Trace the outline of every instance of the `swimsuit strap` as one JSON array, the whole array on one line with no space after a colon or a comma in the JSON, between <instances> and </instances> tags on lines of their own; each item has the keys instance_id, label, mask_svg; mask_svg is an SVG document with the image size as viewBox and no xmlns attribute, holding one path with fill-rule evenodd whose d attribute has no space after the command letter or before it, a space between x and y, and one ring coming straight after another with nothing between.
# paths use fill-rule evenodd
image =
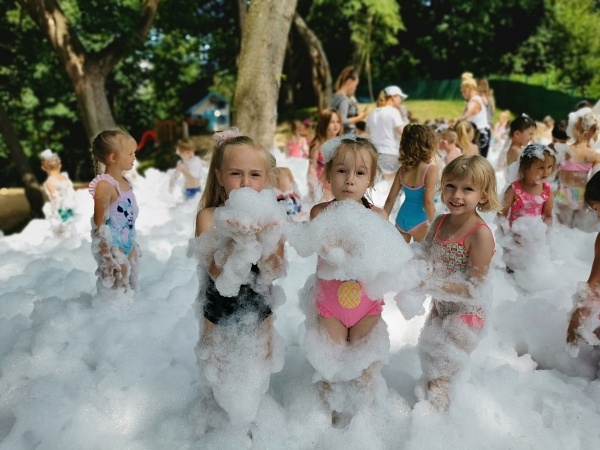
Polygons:
<instances>
[{"instance_id":1,"label":"swimsuit strap","mask_svg":"<svg viewBox=\"0 0 600 450\"><path fill-rule=\"evenodd\" d=\"M114 187L115 187L119 196L122 194L120 189L119 182L110 175L105 173L96 176L90 183L88 187L88 190L92 196L94 196L97 185L100 181L105 181L109 183ZM127 179L126 181L131 185Z\"/></svg>"},{"instance_id":2,"label":"swimsuit strap","mask_svg":"<svg viewBox=\"0 0 600 450\"><path fill-rule=\"evenodd\" d=\"M433 164L428 164L425 169L423 174L422 181L422 185L420 186L424 186L425 182L425 178L428 170Z\"/></svg>"},{"instance_id":3,"label":"swimsuit strap","mask_svg":"<svg viewBox=\"0 0 600 450\"><path fill-rule=\"evenodd\" d=\"M373 205L373 204L368 201L365 197L362 197L361 200L362 204L368 209L372 209Z\"/></svg>"},{"instance_id":4,"label":"swimsuit strap","mask_svg":"<svg viewBox=\"0 0 600 450\"><path fill-rule=\"evenodd\" d=\"M521 183L520 185L520 180L517 180L512 183L513 191L518 190L522 190Z\"/></svg>"},{"instance_id":5,"label":"swimsuit strap","mask_svg":"<svg viewBox=\"0 0 600 450\"><path fill-rule=\"evenodd\" d=\"M457 242L464 246L464 243L465 239L477 229L483 226L487 227L489 230L489 228L486 223L481 223L474 226L467 231L461 238L456 241L451 241L453 242ZM438 234L441 227L446 218L450 215L449 214L445 214L440 221L436 229L436 233L435 235L439 238ZM446 239L441 241L446 242Z\"/></svg>"},{"instance_id":6,"label":"swimsuit strap","mask_svg":"<svg viewBox=\"0 0 600 450\"><path fill-rule=\"evenodd\" d=\"M467 232L458 242L460 242L464 247L464 243L465 239L477 229L481 227L485 227L489 229L489 228L486 223L481 223L474 226L470 229Z\"/></svg>"}]
</instances>

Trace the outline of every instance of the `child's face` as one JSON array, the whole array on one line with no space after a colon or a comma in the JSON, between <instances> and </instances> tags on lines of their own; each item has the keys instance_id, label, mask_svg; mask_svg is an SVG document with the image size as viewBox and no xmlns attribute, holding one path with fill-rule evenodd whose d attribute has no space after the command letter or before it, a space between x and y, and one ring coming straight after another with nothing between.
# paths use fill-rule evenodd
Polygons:
<instances>
[{"instance_id":1,"label":"child's face","mask_svg":"<svg viewBox=\"0 0 600 450\"><path fill-rule=\"evenodd\" d=\"M331 165L329 176L332 192L336 200L353 200L360 203L362 198L369 187L371 182L371 174L373 173L372 160L367 149L360 149L356 151L350 148L340 148L336 153Z\"/></svg>"},{"instance_id":2,"label":"child's face","mask_svg":"<svg viewBox=\"0 0 600 450\"><path fill-rule=\"evenodd\" d=\"M487 199L480 188L475 185L471 179L466 178L464 179L451 179L445 180L442 189L442 199L451 214L462 214L474 212L478 205L486 203Z\"/></svg>"},{"instance_id":3,"label":"child's face","mask_svg":"<svg viewBox=\"0 0 600 450\"><path fill-rule=\"evenodd\" d=\"M337 136L340 131L342 126L340 118L337 114L332 114L327 130L327 139L330 139L336 136Z\"/></svg>"},{"instance_id":4,"label":"child's face","mask_svg":"<svg viewBox=\"0 0 600 450\"><path fill-rule=\"evenodd\" d=\"M266 162L258 150L251 146L247 145L243 145L233 149L228 156L223 162L221 170L216 170L217 179L219 183L225 190L227 198L232 191L244 187L249 187L259 192L266 187L267 181L267 171Z\"/></svg>"},{"instance_id":5,"label":"child's face","mask_svg":"<svg viewBox=\"0 0 600 450\"><path fill-rule=\"evenodd\" d=\"M517 131L514 133L513 140L516 144L522 146L526 146L534 137L535 131L535 127L530 127L522 131Z\"/></svg>"},{"instance_id":6,"label":"child's face","mask_svg":"<svg viewBox=\"0 0 600 450\"><path fill-rule=\"evenodd\" d=\"M187 159L192 159L195 155L195 154L194 150L188 149L178 149L178 152L182 159L189 160Z\"/></svg>"},{"instance_id":7,"label":"child's face","mask_svg":"<svg viewBox=\"0 0 600 450\"><path fill-rule=\"evenodd\" d=\"M129 170L133 168L133 164L136 158L135 153L137 145L136 141L132 138L121 138L121 144L120 149L115 155L115 161L119 169L123 171Z\"/></svg>"},{"instance_id":8,"label":"child's face","mask_svg":"<svg viewBox=\"0 0 600 450\"><path fill-rule=\"evenodd\" d=\"M545 159L541 160L535 157L530 166L525 173L525 182L530 185L540 184L548 178L552 174L554 167L555 162L555 158L549 155L545 155Z\"/></svg>"}]
</instances>

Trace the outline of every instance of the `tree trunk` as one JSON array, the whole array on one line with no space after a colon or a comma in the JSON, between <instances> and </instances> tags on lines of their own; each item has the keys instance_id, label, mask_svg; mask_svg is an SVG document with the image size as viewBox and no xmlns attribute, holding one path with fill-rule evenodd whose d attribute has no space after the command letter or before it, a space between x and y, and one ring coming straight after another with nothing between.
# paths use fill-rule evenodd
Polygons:
<instances>
[{"instance_id":1,"label":"tree trunk","mask_svg":"<svg viewBox=\"0 0 600 450\"><path fill-rule=\"evenodd\" d=\"M300 15L297 12L294 16L294 25L307 46L309 52L311 63L312 83L316 98L319 111L328 108L332 92L332 81L331 74L327 58L320 41L313 31L307 25Z\"/></svg>"},{"instance_id":2,"label":"tree trunk","mask_svg":"<svg viewBox=\"0 0 600 450\"><path fill-rule=\"evenodd\" d=\"M236 91L234 100L235 116L234 123L243 133L251 137L260 145L266 149L273 148L277 114L277 98L281 81L281 75L287 39L297 0L252 0L244 28Z\"/></svg>"},{"instance_id":3,"label":"tree trunk","mask_svg":"<svg viewBox=\"0 0 600 450\"><path fill-rule=\"evenodd\" d=\"M131 49L134 42L142 42L147 36L155 17L159 0L147 0L141 5L140 20L136 27L125 31L120 37L116 38L104 48L94 53L86 51L76 32L62 11L57 0L16 0L31 17L51 44L72 84L76 95L82 118L88 137L91 137L104 129L115 127L115 121L105 91L105 80L113 68Z\"/></svg>"},{"instance_id":4,"label":"tree trunk","mask_svg":"<svg viewBox=\"0 0 600 450\"><path fill-rule=\"evenodd\" d=\"M31 209L30 218L43 218L44 216L42 209L45 201L37 179L33 173L28 160L26 157L13 125L4 107L0 104L0 135L2 135L12 160L20 174L25 190L25 194Z\"/></svg>"}]
</instances>

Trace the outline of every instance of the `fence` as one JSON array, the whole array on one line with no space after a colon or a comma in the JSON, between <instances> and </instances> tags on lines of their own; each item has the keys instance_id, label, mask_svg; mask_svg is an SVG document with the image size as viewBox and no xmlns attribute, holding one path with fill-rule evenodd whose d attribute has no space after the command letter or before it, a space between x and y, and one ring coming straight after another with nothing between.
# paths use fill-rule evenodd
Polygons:
<instances>
[{"instance_id":1,"label":"fence","mask_svg":"<svg viewBox=\"0 0 600 450\"><path fill-rule=\"evenodd\" d=\"M494 92L497 107L501 109L507 109L516 114L525 113L539 121L548 115L558 120L567 117L569 112L573 110L575 105L584 98L570 95L562 92L550 90L541 86L531 85L515 81L497 79L491 78L489 83ZM374 92L379 92L379 90L390 84L398 84L409 96L413 100L419 99L454 100L463 98L460 91L460 79L452 80L411 80L374 86ZM360 95L366 93L366 87L361 85Z\"/></svg>"}]
</instances>

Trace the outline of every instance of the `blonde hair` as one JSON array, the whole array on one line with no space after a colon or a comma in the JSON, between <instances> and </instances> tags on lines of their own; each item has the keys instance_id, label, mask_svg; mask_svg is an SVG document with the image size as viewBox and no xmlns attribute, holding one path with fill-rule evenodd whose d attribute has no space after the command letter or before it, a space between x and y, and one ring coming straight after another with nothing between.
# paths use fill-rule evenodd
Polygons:
<instances>
[{"instance_id":1,"label":"blonde hair","mask_svg":"<svg viewBox=\"0 0 600 450\"><path fill-rule=\"evenodd\" d=\"M572 137L576 140L583 140L587 141L596 142L598 138L600 131L600 121L598 117L591 111L579 117L577 121L573 124L573 135Z\"/></svg>"},{"instance_id":2,"label":"blonde hair","mask_svg":"<svg viewBox=\"0 0 600 450\"><path fill-rule=\"evenodd\" d=\"M470 151L470 145L473 141L475 133L473 125L468 121L464 120L460 120L455 124L454 129L457 135L456 144L460 147L462 151L466 153Z\"/></svg>"},{"instance_id":3,"label":"blonde hair","mask_svg":"<svg viewBox=\"0 0 600 450\"><path fill-rule=\"evenodd\" d=\"M104 173L110 154L118 154L121 148L121 143L123 139L132 139L135 143L135 140L126 130L119 128L109 129L100 132L91 139L91 146L90 150L94 166L94 170L96 175Z\"/></svg>"},{"instance_id":4,"label":"blonde hair","mask_svg":"<svg viewBox=\"0 0 600 450\"><path fill-rule=\"evenodd\" d=\"M61 160L58 154L53 152L49 149L45 149L40 155L41 161L41 167L43 171L47 171L59 169L61 165Z\"/></svg>"},{"instance_id":5,"label":"blonde hair","mask_svg":"<svg viewBox=\"0 0 600 450\"><path fill-rule=\"evenodd\" d=\"M502 207L496 191L496 178L494 169L487 159L481 155L463 156L458 157L450 162L443 170L441 179L442 193L442 201L443 199L443 187L448 181L469 179L481 192L486 201L478 205L477 209L483 212L492 211L499 211Z\"/></svg>"},{"instance_id":6,"label":"blonde hair","mask_svg":"<svg viewBox=\"0 0 600 450\"><path fill-rule=\"evenodd\" d=\"M200 200L198 210L211 207L217 207L223 205L227 199L227 196L224 187L219 184L216 173L217 170L221 171L225 161L230 157L232 153L245 147L249 147L258 152L263 159L265 164L267 184L272 186L271 173L272 164L270 158L270 153L266 151L258 145L248 136L237 136L228 139L221 143L216 143L213 150L208 174L203 194Z\"/></svg>"},{"instance_id":7,"label":"blonde hair","mask_svg":"<svg viewBox=\"0 0 600 450\"><path fill-rule=\"evenodd\" d=\"M403 130L400 145L400 150L399 161L402 166L409 170L415 168L422 162L430 162L438 148L438 141L435 133L428 125L412 124L407 124Z\"/></svg>"},{"instance_id":8,"label":"blonde hair","mask_svg":"<svg viewBox=\"0 0 600 450\"><path fill-rule=\"evenodd\" d=\"M455 144L457 141L457 132L449 128L447 128L439 132L439 138L440 140L444 140L451 144Z\"/></svg>"},{"instance_id":9,"label":"blonde hair","mask_svg":"<svg viewBox=\"0 0 600 450\"><path fill-rule=\"evenodd\" d=\"M462 74L461 79L461 88L465 88L473 90L477 90L477 83L473 76L473 74L469 72L466 72Z\"/></svg>"},{"instance_id":10,"label":"blonde hair","mask_svg":"<svg viewBox=\"0 0 600 450\"><path fill-rule=\"evenodd\" d=\"M192 140L188 138L183 138L178 140L176 144L176 148L178 152L183 151L196 151L196 146Z\"/></svg>"},{"instance_id":11,"label":"blonde hair","mask_svg":"<svg viewBox=\"0 0 600 450\"><path fill-rule=\"evenodd\" d=\"M374 145L370 140L365 138L356 137L349 139L342 139L341 144L336 148L333 156L330 161L328 161L325 167L326 180L330 180L331 169L336 158L344 156L347 151L354 151L356 156L360 150L367 150L371 159L372 166L369 175L370 181L368 186L373 188L378 166L378 153Z\"/></svg>"},{"instance_id":12,"label":"blonde hair","mask_svg":"<svg viewBox=\"0 0 600 450\"><path fill-rule=\"evenodd\" d=\"M385 90L381 90L376 101L376 107L381 107L385 106L387 101L388 97L385 93Z\"/></svg>"}]
</instances>

